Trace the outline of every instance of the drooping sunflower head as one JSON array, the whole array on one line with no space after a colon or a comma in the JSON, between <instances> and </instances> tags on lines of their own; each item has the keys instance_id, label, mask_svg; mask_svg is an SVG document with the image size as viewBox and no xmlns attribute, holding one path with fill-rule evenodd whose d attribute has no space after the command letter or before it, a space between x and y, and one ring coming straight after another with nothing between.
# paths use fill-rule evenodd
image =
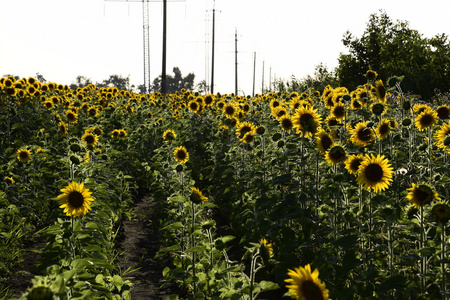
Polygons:
<instances>
[{"instance_id":1,"label":"drooping sunflower head","mask_svg":"<svg viewBox=\"0 0 450 300\"><path fill-rule=\"evenodd\" d=\"M437 112L430 108L426 109L419 114L417 116L415 120L415 124L418 130L422 131L430 127L436 123L438 122L438 117Z\"/></svg>"},{"instance_id":2,"label":"drooping sunflower head","mask_svg":"<svg viewBox=\"0 0 450 300\"><path fill-rule=\"evenodd\" d=\"M98 142L98 136L92 133L86 132L81 138L87 145L92 146L94 147Z\"/></svg>"},{"instance_id":3,"label":"drooping sunflower head","mask_svg":"<svg viewBox=\"0 0 450 300\"><path fill-rule=\"evenodd\" d=\"M372 70L367 70L366 74L365 75L368 80L373 80L378 76L377 72L376 72Z\"/></svg>"},{"instance_id":4,"label":"drooping sunflower head","mask_svg":"<svg viewBox=\"0 0 450 300\"><path fill-rule=\"evenodd\" d=\"M189 159L189 154L186 149L186 148L182 146L178 146L174 151L174 157L177 162L182 163L182 164L187 162Z\"/></svg>"},{"instance_id":5,"label":"drooping sunflower head","mask_svg":"<svg viewBox=\"0 0 450 300\"><path fill-rule=\"evenodd\" d=\"M406 197L406 198L410 200L411 203L414 208L418 209L423 206L430 203L434 200L440 200L438 193L434 191L432 187L426 184L421 184L417 185L413 183L412 182L412 187L408 189L407 188L408 193Z\"/></svg>"},{"instance_id":6,"label":"drooping sunflower head","mask_svg":"<svg viewBox=\"0 0 450 300\"><path fill-rule=\"evenodd\" d=\"M379 123L376 129L376 133L380 141L384 139L388 136L391 131L391 121L386 119L382 119Z\"/></svg>"},{"instance_id":7,"label":"drooping sunflower head","mask_svg":"<svg viewBox=\"0 0 450 300\"><path fill-rule=\"evenodd\" d=\"M29 161L31 158L31 153L28 149L24 148L22 148L17 151L17 159L21 162L25 163Z\"/></svg>"},{"instance_id":8,"label":"drooping sunflower head","mask_svg":"<svg viewBox=\"0 0 450 300\"><path fill-rule=\"evenodd\" d=\"M285 285L289 289L289 293L292 299L311 300L328 300L329 292L324 283L318 278L320 272L316 269L312 272L309 264L304 267L294 268L294 270L289 270L287 275L291 278L284 280L290 285Z\"/></svg>"},{"instance_id":9,"label":"drooping sunflower head","mask_svg":"<svg viewBox=\"0 0 450 300\"><path fill-rule=\"evenodd\" d=\"M450 114L450 107L444 104L444 105L439 106L436 110L437 114L439 119L448 119L448 118Z\"/></svg>"},{"instance_id":10,"label":"drooping sunflower head","mask_svg":"<svg viewBox=\"0 0 450 300\"><path fill-rule=\"evenodd\" d=\"M318 149L319 153L325 154L334 144L332 137L326 132L324 130L320 130L316 135L316 142Z\"/></svg>"},{"instance_id":11,"label":"drooping sunflower head","mask_svg":"<svg viewBox=\"0 0 450 300\"><path fill-rule=\"evenodd\" d=\"M355 128L350 131L351 135L351 142L355 144L356 146L361 147L365 147L369 145L375 140L375 136L374 132L372 128L368 127L366 122L359 122L355 127Z\"/></svg>"},{"instance_id":12,"label":"drooping sunflower head","mask_svg":"<svg viewBox=\"0 0 450 300\"><path fill-rule=\"evenodd\" d=\"M57 196L60 201L60 208L64 209L64 213L68 216L77 217L79 216L84 217L91 208L90 204L94 200L91 195L92 194L88 189L84 188L84 183L78 183L74 181L60 191L64 194Z\"/></svg>"},{"instance_id":13,"label":"drooping sunflower head","mask_svg":"<svg viewBox=\"0 0 450 300\"><path fill-rule=\"evenodd\" d=\"M383 155L378 154L377 156L366 154L358 169L358 175L356 179L357 183L364 186L367 189L373 189L374 192L382 191L388 188L390 183L392 180L393 169L387 158Z\"/></svg>"},{"instance_id":14,"label":"drooping sunflower head","mask_svg":"<svg viewBox=\"0 0 450 300\"><path fill-rule=\"evenodd\" d=\"M170 129L166 130L163 134L163 138L166 143L169 143L176 139L177 135L176 134L172 129Z\"/></svg>"},{"instance_id":15,"label":"drooping sunflower head","mask_svg":"<svg viewBox=\"0 0 450 300\"><path fill-rule=\"evenodd\" d=\"M306 137L310 137L314 135L319 129L321 125L321 117L314 108L308 108L300 107L295 113L292 119L295 128L297 133L302 134Z\"/></svg>"},{"instance_id":16,"label":"drooping sunflower head","mask_svg":"<svg viewBox=\"0 0 450 300\"><path fill-rule=\"evenodd\" d=\"M350 174L357 175L358 173L359 167L364 158L363 154L359 154L355 155L356 154L349 156L349 157L345 163L345 167Z\"/></svg>"},{"instance_id":17,"label":"drooping sunflower head","mask_svg":"<svg viewBox=\"0 0 450 300\"><path fill-rule=\"evenodd\" d=\"M335 165L346 161L348 157L347 158L347 153L346 149L342 146L337 144L337 145L332 146L325 154L325 159L331 164Z\"/></svg>"},{"instance_id":18,"label":"drooping sunflower head","mask_svg":"<svg viewBox=\"0 0 450 300\"><path fill-rule=\"evenodd\" d=\"M376 92L376 96L377 94L378 99L381 103L385 103L386 101L386 89L384 85L382 80L380 79L375 82L376 86L375 85Z\"/></svg>"},{"instance_id":19,"label":"drooping sunflower head","mask_svg":"<svg viewBox=\"0 0 450 300\"><path fill-rule=\"evenodd\" d=\"M202 194L202 193L199 189L195 187L191 187L191 194L190 198L193 203L197 204L208 201L208 198Z\"/></svg>"},{"instance_id":20,"label":"drooping sunflower head","mask_svg":"<svg viewBox=\"0 0 450 300\"><path fill-rule=\"evenodd\" d=\"M259 251L263 259L266 261L273 257L274 253L273 254L273 249L272 244L267 242L266 238L263 238L260 240L260 244Z\"/></svg>"},{"instance_id":21,"label":"drooping sunflower head","mask_svg":"<svg viewBox=\"0 0 450 300\"><path fill-rule=\"evenodd\" d=\"M437 203L436 203L431 210L431 215L434 220L434 221L439 222L444 224L448 222L450 219L450 206L448 202L442 201Z\"/></svg>"}]
</instances>

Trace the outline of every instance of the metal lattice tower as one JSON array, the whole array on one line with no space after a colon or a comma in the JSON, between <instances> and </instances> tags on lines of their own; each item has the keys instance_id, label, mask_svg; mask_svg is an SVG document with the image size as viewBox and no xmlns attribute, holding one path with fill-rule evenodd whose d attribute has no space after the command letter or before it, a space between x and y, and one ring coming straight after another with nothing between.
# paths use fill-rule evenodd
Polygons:
<instances>
[{"instance_id":1,"label":"metal lattice tower","mask_svg":"<svg viewBox=\"0 0 450 300\"><path fill-rule=\"evenodd\" d=\"M167 2L183 2L186 0L106 0L104 1L119 2L142 2L143 8L143 43L144 65L144 80L145 92L150 92L150 52L149 29L149 2L164 2L164 4ZM163 56L163 71L162 73L164 78L165 72L165 58ZM163 48L163 55L165 56L165 50ZM165 24L163 24L164 29L165 31Z\"/></svg>"}]
</instances>

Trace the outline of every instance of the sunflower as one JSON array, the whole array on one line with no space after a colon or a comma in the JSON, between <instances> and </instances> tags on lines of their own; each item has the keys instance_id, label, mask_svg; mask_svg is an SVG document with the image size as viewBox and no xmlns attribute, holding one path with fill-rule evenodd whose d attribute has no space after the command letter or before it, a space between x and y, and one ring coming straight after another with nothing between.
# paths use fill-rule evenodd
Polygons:
<instances>
[{"instance_id":1,"label":"sunflower","mask_svg":"<svg viewBox=\"0 0 450 300\"><path fill-rule=\"evenodd\" d=\"M361 154L356 154L358 155L352 154L354 155L349 156L345 163L345 167L348 171L350 174L357 175L359 167L364 158L365 157Z\"/></svg>"},{"instance_id":2,"label":"sunflower","mask_svg":"<svg viewBox=\"0 0 450 300\"><path fill-rule=\"evenodd\" d=\"M237 110L235 105L230 103L228 103L223 106L223 113L224 113L226 117L231 118L236 114Z\"/></svg>"},{"instance_id":3,"label":"sunflower","mask_svg":"<svg viewBox=\"0 0 450 300\"><path fill-rule=\"evenodd\" d=\"M410 200L411 203L414 208L418 209L423 206L430 203L434 200L440 200L440 199L437 192L432 189L433 188L426 184L421 184L417 185L413 183L412 182L412 187L408 189L407 188L408 193L406 197L406 198Z\"/></svg>"},{"instance_id":4,"label":"sunflower","mask_svg":"<svg viewBox=\"0 0 450 300\"><path fill-rule=\"evenodd\" d=\"M438 122L438 117L437 113L433 109L429 108L418 114L415 120L415 124L418 130L422 131L428 128Z\"/></svg>"},{"instance_id":5,"label":"sunflower","mask_svg":"<svg viewBox=\"0 0 450 300\"><path fill-rule=\"evenodd\" d=\"M61 121L58 123L59 133L60 131L61 135L66 136L68 132L67 125L67 124Z\"/></svg>"},{"instance_id":6,"label":"sunflower","mask_svg":"<svg viewBox=\"0 0 450 300\"><path fill-rule=\"evenodd\" d=\"M174 151L174 157L177 162L182 163L186 163L189 159L189 154L186 149L186 148L182 146L178 146Z\"/></svg>"},{"instance_id":7,"label":"sunflower","mask_svg":"<svg viewBox=\"0 0 450 300\"><path fill-rule=\"evenodd\" d=\"M124 129L120 129L119 131L118 129L118 138L123 139L125 139L126 135L127 137L127 133Z\"/></svg>"},{"instance_id":8,"label":"sunflower","mask_svg":"<svg viewBox=\"0 0 450 300\"><path fill-rule=\"evenodd\" d=\"M413 110L416 115L418 115L422 112L428 109L432 109L431 108L428 104L424 103L416 103L415 105L414 103Z\"/></svg>"},{"instance_id":9,"label":"sunflower","mask_svg":"<svg viewBox=\"0 0 450 300\"><path fill-rule=\"evenodd\" d=\"M60 190L64 193L58 196L58 199L60 199L60 208L63 208L67 216L75 217L80 216L84 217L87 212L91 210L90 203L95 200L91 196L91 192L89 192L89 189L84 188L84 183L78 183L74 181L66 187Z\"/></svg>"},{"instance_id":10,"label":"sunflower","mask_svg":"<svg viewBox=\"0 0 450 300\"><path fill-rule=\"evenodd\" d=\"M111 133L111 137L114 138L118 138L120 131L118 129L114 129Z\"/></svg>"},{"instance_id":11,"label":"sunflower","mask_svg":"<svg viewBox=\"0 0 450 300\"><path fill-rule=\"evenodd\" d=\"M368 189L372 188L375 192L382 191L386 189L389 185L392 180L393 169L387 158L383 155L378 154L377 156L371 155L366 154L358 169L358 175L356 179L358 184L363 185Z\"/></svg>"},{"instance_id":12,"label":"sunflower","mask_svg":"<svg viewBox=\"0 0 450 300\"><path fill-rule=\"evenodd\" d=\"M450 207L448 203L446 202L440 202L436 204L435 204L431 210L431 214L434 220L438 222L445 223L449 221L450 219Z\"/></svg>"},{"instance_id":13,"label":"sunflower","mask_svg":"<svg viewBox=\"0 0 450 300\"><path fill-rule=\"evenodd\" d=\"M94 117L98 115L98 111L96 107L94 106L92 106L87 109L87 113L90 117Z\"/></svg>"},{"instance_id":14,"label":"sunflower","mask_svg":"<svg viewBox=\"0 0 450 300\"><path fill-rule=\"evenodd\" d=\"M387 111L387 106L380 102L375 102L377 103L373 103L370 107L370 109L374 115L379 116L386 113Z\"/></svg>"},{"instance_id":15,"label":"sunflower","mask_svg":"<svg viewBox=\"0 0 450 300\"><path fill-rule=\"evenodd\" d=\"M290 116L288 115L283 115L279 120L281 126L284 131L287 132L291 130L292 130L294 125Z\"/></svg>"},{"instance_id":16,"label":"sunflower","mask_svg":"<svg viewBox=\"0 0 450 300\"><path fill-rule=\"evenodd\" d=\"M4 180L10 184L14 184L15 182L16 181L12 178L8 176L6 176L5 175Z\"/></svg>"},{"instance_id":17,"label":"sunflower","mask_svg":"<svg viewBox=\"0 0 450 300\"><path fill-rule=\"evenodd\" d=\"M335 130L337 126L341 125L341 121L337 119L332 115L330 115L326 118L325 122L329 130Z\"/></svg>"},{"instance_id":18,"label":"sunflower","mask_svg":"<svg viewBox=\"0 0 450 300\"><path fill-rule=\"evenodd\" d=\"M198 111L200 105L199 104L197 101L193 100L192 100L188 103L188 107L189 111L194 112L194 113Z\"/></svg>"},{"instance_id":19,"label":"sunflower","mask_svg":"<svg viewBox=\"0 0 450 300\"><path fill-rule=\"evenodd\" d=\"M311 137L317 132L320 127L321 122L321 118L316 109L300 107L295 113L292 118L293 123L297 133L304 134L305 137Z\"/></svg>"},{"instance_id":20,"label":"sunflower","mask_svg":"<svg viewBox=\"0 0 450 300\"><path fill-rule=\"evenodd\" d=\"M285 286L289 289L289 291L291 298L301 300L327 300L329 292L324 283L322 283L318 277L320 272L316 269L312 272L309 264L304 267L295 268L293 271L289 269L288 274L289 278L284 281L290 285Z\"/></svg>"},{"instance_id":21,"label":"sunflower","mask_svg":"<svg viewBox=\"0 0 450 300\"><path fill-rule=\"evenodd\" d=\"M365 75L368 80L373 80L378 76L377 72L376 72L372 70L368 70L366 73L366 75Z\"/></svg>"},{"instance_id":22,"label":"sunflower","mask_svg":"<svg viewBox=\"0 0 450 300\"><path fill-rule=\"evenodd\" d=\"M316 135L316 143L320 154L321 153L325 153L332 147L334 143L332 138L328 133L323 130L320 130Z\"/></svg>"},{"instance_id":23,"label":"sunflower","mask_svg":"<svg viewBox=\"0 0 450 300\"><path fill-rule=\"evenodd\" d=\"M340 103L336 103L331 110L331 115L335 117L337 120L341 120L345 118L346 113L346 109L343 103L338 102Z\"/></svg>"},{"instance_id":24,"label":"sunflower","mask_svg":"<svg viewBox=\"0 0 450 300\"><path fill-rule=\"evenodd\" d=\"M260 253L264 260L267 260L273 257L273 248L271 243L268 243L266 239L264 238L263 237L260 241L259 253Z\"/></svg>"},{"instance_id":25,"label":"sunflower","mask_svg":"<svg viewBox=\"0 0 450 300\"><path fill-rule=\"evenodd\" d=\"M435 136L436 140L435 145L444 150L450 151L450 139L449 141L450 133L450 120L449 122L442 124L440 128L436 131Z\"/></svg>"},{"instance_id":26,"label":"sunflower","mask_svg":"<svg viewBox=\"0 0 450 300\"><path fill-rule=\"evenodd\" d=\"M98 142L98 136L94 134L87 132L80 138L88 145L91 146L95 146Z\"/></svg>"},{"instance_id":27,"label":"sunflower","mask_svg":"<svg viewBox=\"0 0 450 300\"><path fill-rule=\"evenodd\" d=\"M281 105L276 107L271 110L271 114L278 120L282 117L288 114L287 109Z\"/></svg>"},{"instance_id":28,"label":"sunflower","mask_svg":"<svg viewBox=\"0 0 450 300\"><path fill-rule=\"evenodd\" d=\"M214 100L214 95L206 95L204 99L204 102L206 106L212 106L214 102L215 98Z\"/></svg>"},{"instance_id":29,"label":"sunflower","mask_svg":"<svg viewBox=\"0 0 450 300\"><path fill-rule=\"evenodd\" d=\"M354 129L350 130L351 138L350 138L352 143L359 147L365 147L369 145L375 140L375 136L374 132L371 128L367 127L367 123L365 122L359 122L355 127Z\"/></svg>"},{"instance_id":30,"label":"sunflower","mask_svg":"<svg viewBox=\"0 0 450 300\"><path fill-rule=\"evenodd\" d=\"M272 99L270 102L270 107L273 111L274 108L279 106L280 105L280 101L279 100L275 98L276 99Z\"/></svg>"},{"instance_id":31,"label":"sunflower","mask_svg":"<svg viewBox=\"0 0 450 300\"><path fill-rule=\"evenodd\" d=\"M386 89L381 79L379 81L378 79L375 83L376 94L378 99L381 103L385 103L386 101Z\"/></svg>"},{"instance_id":32,"label":"sunflower","mask_svg":"<svg viewBox=\"0 0 450 300\"><path fill-rule=\"evenodd\" d=\"M53 109L54 105L55 104L51 101L46 101L45 100L44 105L47 110L49 110Z\"/></svg>"},{"instance_id":33,"label":"sunflower","mask_svg":"<svg viewBox=\"0 0 450 300\"><path fill-rule=\"evenodd\" d=\"M166 130L163 134L163 138L166 143L168 143L176 139L177 135L176 134L172 129L170 129Z\"/></svg>"},{"instance_id":34,"label":"sunflower","mask_svg":"<svg viewBox=\"0 0 450 300\"><path fill-rule=\"evenodd\" d=\"M242 138L246 133L251 132L255 133L256 131L256 126L253 124L249 122L239 122L236 129L236 133L239 138Z\"/></svg>"},{"instance_id":35,"label":"sunflower","mask_svg":"<svg viewBox=\"0 0 450 300\"><path fill-rule=\"evenodd\" d=\"M333 145L329 150L325 152L325 158L329 163L334 165L338 164L347 160L347 153L344 147L340 145Z\"/></svg>"},{"instance_id":36,"label":"sunflower","mask_svg":"<svg viewBox=\"0 0 450 300\"><path fill-rule=\"evenodd\" d=\"M384 139L388 136L391 131L391 126L390 128L391 122L391 121L387 119L382 119L379 123L375 131L376 131L376 135L378 136L379 140L383 140Z\"/></svg>"},{"instance_id":37,"label":"sunflower","mask_svg":"<svg viewBox=\"0 0 450 300\"><path fill-rule=\"evenodd\" d=\"M22 162L26 163L27 162L31 159L31 153L28 149L22 148L17 151L17 159Z\"/></svg>"},{"instance_id":38,"label":"sunflower","mask_svg":"<svg viewBox=\"0 0 450 300\"><path fill-rule=\"evenodd\" d=\"M65 116L66 114L67 120L71 123L76 123L78 119L78 114L75 112L71 110L67 110L69 111L66 111Z\"/></svg>"},{"instance_id":39,"label":"sunflower","mask_svg":"<svg viewBox=\"0 0 450 300\"><path fill-rule=\"evenodd\" d=\"M192 202L197 204L208 201L208 198L202 194L202 193L199 189L195 187L191 187L191 194L190 198Z\"/></svg>"},{"instance_id":40,"label":"sunflower","mask_svg":"<svg viewBox=\"0 0 450 300\"><path fill-rule=\"evenodd\" d=\"M448 118L450 114L450 107L444 104L444 105L439 106L436 110L437 114L439 119L448 119Z\"/></svg>"}]
</instances>

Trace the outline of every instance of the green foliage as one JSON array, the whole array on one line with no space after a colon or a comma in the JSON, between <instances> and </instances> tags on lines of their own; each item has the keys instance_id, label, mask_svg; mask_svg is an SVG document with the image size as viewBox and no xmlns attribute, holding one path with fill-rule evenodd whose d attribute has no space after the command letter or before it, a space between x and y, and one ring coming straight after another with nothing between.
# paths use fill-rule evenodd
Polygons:
<instances>
[{"instance_id":1,"label":"green foliage","mask_svg":"<svg viewBox=\"0 0 450 300\"><path fill-rule=\"evenodd\" d=\"M370 69L376 71L385 82L391 75L406 76L401 85L405 91L420 95L426 99L430 99L436 89L446 92L450 89L450 79L449 75L450 61L450 45L446 34L439 34L430 38L426 38L416 30L410 28L407 21L392 21L388 15L381 10L380 14L372 14L361 37L354 37L352 33L346 32L343 38L343 43L349 50L349 54L340 54L338 66L336 72L340 85L353 89L364 83L364 79L360 76Z\"/></svg>"}]
</instances>

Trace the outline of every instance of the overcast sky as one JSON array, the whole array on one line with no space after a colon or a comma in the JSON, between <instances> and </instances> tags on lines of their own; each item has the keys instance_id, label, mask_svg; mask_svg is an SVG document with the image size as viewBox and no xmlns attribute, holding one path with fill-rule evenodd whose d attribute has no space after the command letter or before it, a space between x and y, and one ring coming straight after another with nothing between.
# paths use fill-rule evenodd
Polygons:
<instances>
[{"instance_id":1,"label":"overcast sky","mask_svg":"<svg viewBox=\"0 0 450 300\"><path fill-rule=\"evenodd\" d=\"M370 15L382 9L394 20L408 21L411 29L415 29L428 38L440 33L450 34L450 0L409 1L397 0L370 1L352 0L345 1L327 0L304 1L300 0L186 0L182 2L169 2L167 24L167 74L172 73L173 67L178 66L184 76L193 71L196 83L205 79L209 84L211 77L211 48L213 8L215 4L215 59L214 92L230 93L235 91L235 34L237 30L238 66L238 83L240 94L252 94L254 58L256 52L256 64L255 93L261 92L263 67L265 85L277 78L289 79L292 75L300 79L314 72L315 66L322 62L331 70L337 66L337 60L340 52L347 52L340 39L347 30L359 38L366 27ZM131 83L138 85L143 83L143 26L142 3L96 0L0 0L0 76L11 74L22 77L35 76L38 71L48 80L64 84L71 84L79 74L85 76L95 82L101 82L112 74L118 74L131 79ZM152 80L161 74L162 58L162 2L150 2L150 76Z\"/></svg>"}]
</instances>

